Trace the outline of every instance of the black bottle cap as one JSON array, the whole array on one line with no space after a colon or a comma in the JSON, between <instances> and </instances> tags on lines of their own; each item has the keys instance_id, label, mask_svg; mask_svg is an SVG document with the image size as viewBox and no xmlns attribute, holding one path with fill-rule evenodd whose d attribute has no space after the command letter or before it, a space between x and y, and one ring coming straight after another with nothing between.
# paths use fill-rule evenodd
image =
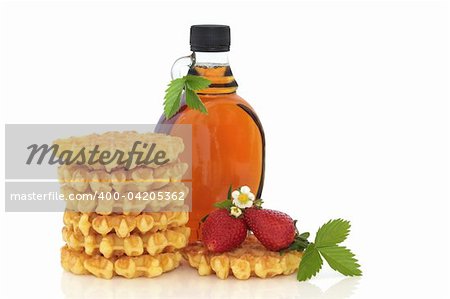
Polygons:
<instances>
[{"instance_id":1,"label":"black bottle cap","mask_svg":"<svg viewBox=\"0 0 450 299\"><path fill-rule=\"evenodd\" d=\"M190 39L191 51L208 52L220 52L229 51L230 47L230 27L226 25L192 25L190 31Z\"/></svg>"}]
</instances>

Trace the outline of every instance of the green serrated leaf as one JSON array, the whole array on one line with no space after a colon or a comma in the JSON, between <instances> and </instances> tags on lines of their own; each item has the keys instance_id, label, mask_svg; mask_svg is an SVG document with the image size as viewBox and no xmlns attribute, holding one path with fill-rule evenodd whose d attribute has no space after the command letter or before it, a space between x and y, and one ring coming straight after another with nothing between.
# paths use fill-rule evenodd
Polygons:
<instances>
[{"instance_id":1,"label":"green serrated leaf","mask_svg":"<svg viewBox=\"0 0 450 299\"><path fill-rule=\"evenodd\" d=\"M346 239L350 231L351 226L349 221L341 219L336 219L329 221L321 227L319 229L316 234L315 241L316 247L320 248L321 247L331 246L342 242Z\"/></svg>"},{"instance_id":2,"label":"green serrated leaf","mask_svg":"<svg viewBox=\"0 0 450 299\"><path fill-rule=\"evenodd\" d=\"M167 120L177 113L180 108L183 91L185 91L186 99L186 104L192 109L198 110L203 113L208 113L206 108L194 90L198 90L207 88L211 83L209 80L200 76L186 75L184 77L172 80L169 84L165 92L164 103L164 114Z\"/></svg>"},{"instance_id":3,"label":"green serrated leaf","mask_svg":"<svg viewBox=\"0 0 450 299\"><path fill-rule=\"evenodd\" d=\"M199 90L207 88L211 83L211 81L205 78L200 76L191 75L187 75L184 77L186 81L186 86L187 88L195 91L195 90Z\"/></svg>"},{"instance_id":4,"label":"green serrated leaf","mask_svg":"<svg viewBox=\"0 0 450 299\"><path fill-rule=\"evenodd\" d=\"M183 89L186 81L185 77L181 77L183 78L178 78L173 80L168 84L168 88L166 89L166 93L167 92L172 89L179 89L179 90Z\"/></svg>"},{"instance_id":5,"label":"green serrated leaf","mask_svg":"<svg viewBox=\"0 0 450 299\"><path fill-rule=\"evenodd\" d=\"M176 96L177 96L182 93L184 87L178 88L177 86L175 89L175 87L171 89L169 89L167 90L165 96L165 102L166 102L172 99Z\"/></svg>"},{"instance_id":6,"label":"green serrated leaf","mask_svg":"<svg viewBox=\"0 0 450 299\"><path fill-rule=\"evenodd\" d=\"M171 81L168 86L164 99L164 114L166 117L166 119L172 118L171 117L176 114L180 107L181 97L184 88L185 82L185 78L183 77L184 78L179 78Z\"/></svg>"},{"instance_id":7,"label":"green serrated leaf","mask_svg":"<svg viewBox=\"0 0 450 299\"><path fill-rule=\"evenodd\" d=\"M358 264L358 260L356 259L354 254L347 248L343 246L334 245L329 247L318 248L319 252L323 256L330 266L333 269L347 276L358 276L362 275L362 271L359 269L360 265Z\"/></svg>"},{"instance_id":8,"label":"green serrated leaf","mask_svg":"<svg viewBox=\"0 0 450 299\"><path fill-rule=\"evenodd\" d=\"M180 107L181 98L182 92L178 93L180 94L176 94L172 97L167 99L164 103L164 113L166 117L166 119L168 119L175 115L178 111Z\"/></svg>"},{"instance_id":9,"label":"green serrated leaf","mask_svg":"<svg viewBox=\"0 0 450 299\"><path fill-rule=\"evenodd\" d=\"M227 200L222 201L220 202L214 203L214 207L218 208L229 209L233 206L233 205L232 201L227 199Z\"/></svg>"},{"instance_id":10,"label":"green serrated leaf","mask_svg":"<svg viewBox=\"0 0 450 299\"><path fill-rule=\"evenodd\" d=\"M192 109L197 110L205 114L207 113L207 110L203 103L198 96L193 90L186 88L185 93L186 91L186 103L188 107Z\"/></svg>"},{"instance_id":11,"label":"green serrated leaf","mask_svg":"<svg viewBox=\"0 0 450 299\"><path fill-rule=\"evenodd\" d=\"M297 273L297 280L304 281L309 279L314 276L319 272L322 267L323 261L314 243L309 244L304 252L302 259L300 263L298 272Z\"/></svg>"}]
</instances>

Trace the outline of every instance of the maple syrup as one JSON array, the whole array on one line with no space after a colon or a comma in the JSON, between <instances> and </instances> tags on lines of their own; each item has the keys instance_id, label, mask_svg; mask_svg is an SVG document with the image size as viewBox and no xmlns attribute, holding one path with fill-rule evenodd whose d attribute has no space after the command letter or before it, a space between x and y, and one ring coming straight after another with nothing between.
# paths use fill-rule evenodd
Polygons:
<instances>
[{"instance_id":1,"label":"maple syrup","mask_svg":"<svg viewBox=\"0 0 450 299\"><path fill-rule=\"evenodd\" d=\"M205 52L197 51L192 45L192 27L191 30L191 49L195 51L190 57L192 62L188 71L190 75L202 76L211 81L210 87L196 92L207 109L207 114L203 114L196 110L192 110L183 103L179 112L167 121L163 115L158 123L165 124L192 124L192 186L191 190L192 200L192 209L188 225L192 228L191 241L201 238L198 228L200 220L214 209L213 204L226 198L230 184L235 188L245 185L249 186L258 199L260 198L264 181L265 143L264 132L260 120L251 106L242 98L236 94L237 85L228 62L227 51L217 51L217 46L212 53L204 50L208 49L200 48ZM170 133L176 135L176 131Z\"/></svg>"}]
</instances>

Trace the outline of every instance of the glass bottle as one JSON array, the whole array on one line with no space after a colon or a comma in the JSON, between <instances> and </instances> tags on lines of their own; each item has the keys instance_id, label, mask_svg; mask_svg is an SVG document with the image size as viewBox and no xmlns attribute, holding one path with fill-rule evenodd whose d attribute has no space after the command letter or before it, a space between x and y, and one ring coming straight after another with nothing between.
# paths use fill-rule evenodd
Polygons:
<instances>
[{"instance_id":1,"label":"glass bottle","mask_svg":"<svg viewBox=\"0 0 450 299\"><path fill-rule=\"evenodd\" d=\"M191 45L192 55L177 59L172 68L172 79L183 76L187 73L191 75L202 76L210 80L212 84L207 88L197 93L209 112L205 114L189 108L183 103L178 113L168 120L162 115L159 124L192 124L192 209L188 225L192 228L191 241L201 238L198 230L200 221L203 217L214 209L213 203L226 199L228 188L232 185L233 189L245 185L249 186L258 199L260 198L264 181L265 140L264 133L260 120L251 106L242 98L236 94L237 84L230 67L228 60L228 54L230 43L230 27L223 25L193 25L191 29Z\"/></svg>"}]
</instances>

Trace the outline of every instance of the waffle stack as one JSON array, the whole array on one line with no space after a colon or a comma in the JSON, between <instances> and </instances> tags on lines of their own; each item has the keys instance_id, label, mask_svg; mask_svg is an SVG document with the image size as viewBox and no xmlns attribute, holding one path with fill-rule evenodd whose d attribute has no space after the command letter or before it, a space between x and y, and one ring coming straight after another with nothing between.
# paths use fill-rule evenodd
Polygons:
<instances>
[{"instance_id":1,"label":"waffle stack","mask_svg":"<svg viewBox=\"0 0 450 299\"><path fill-rule=\"evenodd\" d=\"M98 277L109 279L116 275L131 278L142 276L154 277L178 267L181 260L180 250L186 246L189 240L190 230L186 225L188 221L188 210L184 200L190 190L181 180L189 165L179 161L178 157L185 148L181 138L151 133L141 134L134 132L109 132L101 135L94 134L82 137L74 137L54 141L59 146L57 156L62 157L65 151L70 151L74 157L82 151L86 153L95 149L100 153L105 151L125 153L122 161L110 161L106 164L95 161L95 157L87 162L59 166L58 173L62 192L67 202L62 233L65 245L61 250L61 263L64 269L76 274L92 274ZM156 163L140 164L138 159L133 160L132 149L146 151L144 144L156 146L152 152L164 151L166 163L162 165ZM159 200L151 193L161 195L165 199ZM141 143L142 148L136 148L136 141ZM129 157L128 164L122 163Z\"/></svg>"}]
</instances>

